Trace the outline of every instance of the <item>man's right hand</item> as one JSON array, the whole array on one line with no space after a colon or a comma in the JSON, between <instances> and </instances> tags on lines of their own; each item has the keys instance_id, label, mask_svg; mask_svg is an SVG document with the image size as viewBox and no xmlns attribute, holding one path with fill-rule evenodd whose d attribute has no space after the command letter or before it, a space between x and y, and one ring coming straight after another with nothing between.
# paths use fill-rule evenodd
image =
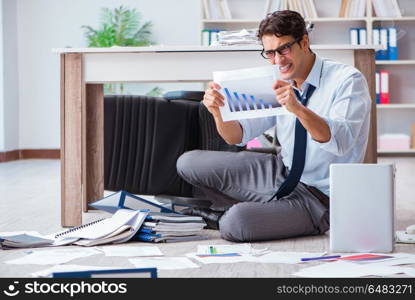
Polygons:
<instances>
[{"instance_id":1,"label":"man's right hand","mask_svg":"<svg viewBox=\"0 0 415 300\"><path fill-rule=\"evenodd\" d=\"M224 106L224 97L217 90L221 89L220 85L214 82L209 82L208 87L205 92L203 100L203 103L211 114L216 118L220 118L220 112L219 107Z\"/></svg>"}]
</instances>

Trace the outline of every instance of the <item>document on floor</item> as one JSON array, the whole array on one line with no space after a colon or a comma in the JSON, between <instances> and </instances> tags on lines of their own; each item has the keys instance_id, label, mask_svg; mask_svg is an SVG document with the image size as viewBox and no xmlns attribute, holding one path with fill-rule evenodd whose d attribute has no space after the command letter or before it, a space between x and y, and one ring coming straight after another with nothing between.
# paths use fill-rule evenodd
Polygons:
<instances>
[{"instance_id":1,"label":"document on floor","mask_svg":"<svg viewBox=\"0 0 415 300\"><path fill-rule=\"evenodd\" d=\"M389 276L397 274L406 274L412 277L414 274L415 269L406 267L386 266L374 264L363 264L365 265L350 262L342 261L337 261L335 262L329 262L323 263L319 265L306 268L300 270L300 271L293 274L294 276L316 278L314 277L331 278L342 278L374 276Z\"/></svg>"},{"instance_id":2,"label":"document on floor","mask_svg":"<svg viewBox=\"0 0 415 300\"><path fill-rule=\"evenodd\" d=\"M230 245L198 245L196 253L188 253L186 256L194 259L205 264L218 263L233 263L250 261L259 255L269 252L267 249L253 249L250 244L232 244Z\"/></svg>"},{"instance_id":3,"label":"document on floor","mask_svg":"<svg viewBox=\"0 0 415 300\"><path fill-rule=\"evenodd\" d=\"M348 261L360 264L375 264L378 266L391 266L406 265L415 264L415 255L407 253L389 253L385 254L379 253L370 253L372 254L367 254L348 256L344 256L339 260L348 260ZM366 257L370 256L379 257L379 259L350 259L354 257L360 257Z\"/></svg>"},{"instance_id":4,"label":"document on floor","mask_svg":"<svg viewBox=\"0 0 415 300\"><path fill-rule=\"evenodd\" d=\"M7 261L5 263L10 264L27 265L25 264L46 265L63 264L75 259L80 258L86 257L98 254L101 254L101 252L95 249L91 248L81 248L68 247L64 248L57 248L45 250L31 250L29 254L19 258Z\"/></svg>"},{"instance_id":5,"label":"document on floor","mask_svg":"<svg viewBox=\"0 0 415 300\"><path fill-rule=\"evenodd\" d=\"M220 108L222 119L226 121L243 119L260 118L274 116L282 114L291 114L283 107L282 107L276 99L275 93L272 87L275 82L279 77L279 73L276 66L267 66L263 67L250 68L227 71L221 71L213 72L213 80L221 86L220 92L223 96L225 100L224 106Z\"/></svg>"},{"instance_id":6,"label":"document on floor","mask_svg":"<svg viewBox=\"0 0 415 300\"><path fill-rule=\"evenodd\" d=\"M114 269L114 266L109 267L95 266L74 265L54 265L56 266L39 271L35 272L30 275L33 277L52 277L52 274L58 272L72 272L80 271L101 270L105 270Z\"/></svg>"},{"instance_id":7,"label":"document on floor","mask_svg":"<svg viewBox=\"0 0 415 300\"><path fill-rule=\"evenodd\" d=\"M140 257L163 256L163 254L159 249L157 246L129 246L119 245L121 246L115 245L117 246L107 246L99 247L98 250L100 250L104 252L105 256L131 257Z\"/></svg>"},{"instance_id":8,"label":"document on floor","mask_svg":"<svg viewBox=\"0 0 415 300\"><path fill-rule=\"evenodd\" d=\"M199 266L187 258L183 257L149 257L145 258L140 258L128 259L135 267L140 268L156 268L162 270L188 269L189 268L199 268Z\"/></svg>"}]
</instances>

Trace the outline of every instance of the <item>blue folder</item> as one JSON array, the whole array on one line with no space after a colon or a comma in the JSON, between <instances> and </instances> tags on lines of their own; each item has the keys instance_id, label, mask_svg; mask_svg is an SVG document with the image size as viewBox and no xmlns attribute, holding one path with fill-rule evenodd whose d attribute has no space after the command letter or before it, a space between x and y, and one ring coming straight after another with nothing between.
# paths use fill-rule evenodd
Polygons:
<instances>
[{"instance_id":1,"label":"blue folder","mask_svg":"<svg viewBox=\"0 0 415 300\"><path fill-rule=\"evenodd\" d=\"M157 278L157 268L133 268L131 269L120 269L98 270L79 271L69 272L56 272L52 273L52 278L109 278L113 277L122 278L132 277L137 278L137 277L142 278Z\"/></svg>"},{"instance_id":2,"label":"blue folder","mask_svg":"<svg viewBox=\"0 0 415 300\"><path fill-rule=\"evenodd\" d=\"M388 28L388 50L389 60L397 60L398 58L398 54L397 35L397 28L395 27L392 27Z\"/></svg>"}]
</instances>

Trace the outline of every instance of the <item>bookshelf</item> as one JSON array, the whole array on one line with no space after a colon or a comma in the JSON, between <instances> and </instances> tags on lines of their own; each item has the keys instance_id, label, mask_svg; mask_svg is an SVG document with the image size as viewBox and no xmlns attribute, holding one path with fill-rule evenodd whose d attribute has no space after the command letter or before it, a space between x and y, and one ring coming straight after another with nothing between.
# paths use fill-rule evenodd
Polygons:
<instances>
[{"instance_id":1,"label":"bookshelf","mask_svg":"<svg viewBox=\"0 0 415 300\"><path fill-rule=\"evenodd\" d=\"M377 105L377 120L378 136L389 133L403 133L411 136L411 127L415 122L415 85L413 81L415 70L415 7L413 0L397 0L403 17L377 17L372 6L372 0L366 0L366 11L364 17L339 17L342 0L313 0L317 11L318 18L305 18L307 22L315 23L314 29L310 36L312 44L350 44L349 28L366 28L367 34L367 43L372 43L372 30L376 27L398 27L398 41L399 55L396 61L376 60L376 70L386 70L390 72L390 104ZM234 30L258 28L259 23L265 15L265 6L268 0L226 0L233 18L214 19L207 19L204 10L204 0L201 0L202 4L201 23L201 30ZM378 151L378 155L415 155L415 149L401 151Z\"/></svg>"}]
</instances>

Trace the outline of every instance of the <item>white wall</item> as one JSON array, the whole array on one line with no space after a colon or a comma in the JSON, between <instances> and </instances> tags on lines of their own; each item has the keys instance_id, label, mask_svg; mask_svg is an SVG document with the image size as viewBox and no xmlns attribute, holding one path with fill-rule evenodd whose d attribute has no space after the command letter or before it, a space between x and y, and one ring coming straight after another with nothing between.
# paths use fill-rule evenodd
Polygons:
<instances>
[{"instance_id":1,"label":"white wall","mask_svg":"<svg viewBox=\"0 0 415 300\"><path fill-rule=\"evenodd\" d=\"M111 0L17 0L17 20L19 111L19 149L36 149L59 148L60 141L59 102L59 56L51 52L51 49L68 46L75 47L85 47L86 43L81 26L86 24L97 28L99 20L100 8L105 7L113 8L122 5L132 8L136 8L142 15L145 21L150 21L154 24L153 31L154 41L159 44L172 45L189 45L200 44L200 0L151 0L146 1L128 0L117 1Z\"/></svg>"},{"instance_id":2,"label":"white wall","mask_svg":"<svg viewBox=\"0 0 415 300\"><path fill-rule=\"evenodd\" d=\"M4 59L3 64L4 76L3 80L4 84L4 133L4 146L5 150L14 150L19 148L19 122L18 75L17 39L17 24L16 19L17 13L15 0L3 0L3 5L4 13L3 18L4 22L3 31L3 39L4 43L3 50L3 55Z\"/></svg>"}]
</instances>

